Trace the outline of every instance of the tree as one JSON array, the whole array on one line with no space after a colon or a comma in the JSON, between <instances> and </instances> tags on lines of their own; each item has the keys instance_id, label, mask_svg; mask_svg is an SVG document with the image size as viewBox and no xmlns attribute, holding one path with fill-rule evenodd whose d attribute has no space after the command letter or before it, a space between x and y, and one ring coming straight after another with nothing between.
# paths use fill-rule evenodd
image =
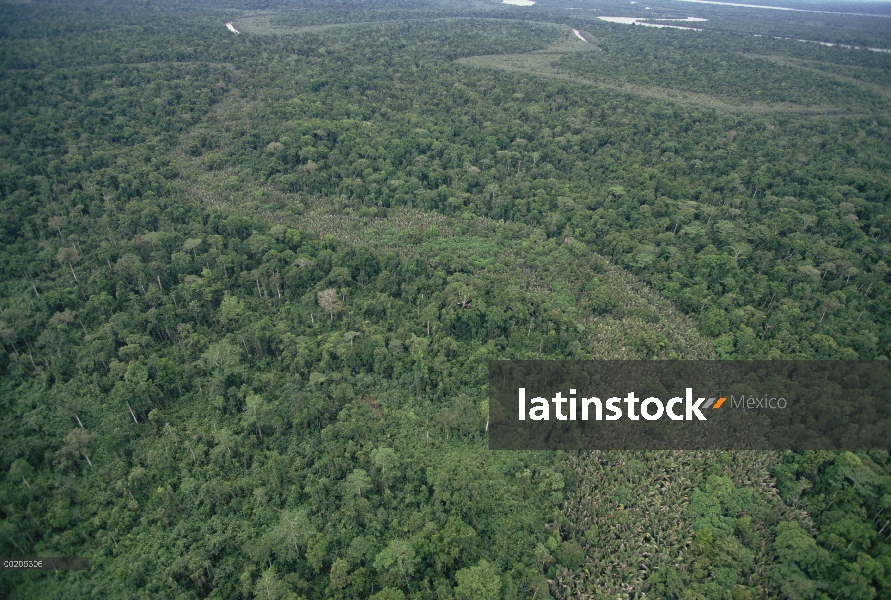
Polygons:
<instances>
[{"instance_id":1,"label":"tree","mask_svg":"<svg viewBox=\"0 0 891 600\"><path fill-rule=\"evenodd\" d=\"M265 600L278 600L296 597L290 591L287 585L279 579L275 567L271 567L263 572L263 574L257 582L254 588L255 597Z\"/></svg>"},{"instance_id":2,"label":"tree","mask_svg":"<svg viewBox=\"0 0 891 600\"><path fill-rule=\"evenodd\" d=\"M382 590L371 597L371 600L405 600L405 594L401 590L391 587L387 587Z\"/></svg>"},{"instance_id":3,"label":"tree","mask_svg":"<svg viewBox=\"0 0 891 600\"><path fill-rule=\"evenodd\" d=\"M84 429L77 428L70 431L65 438L65 446L62 452L63 454L82 455L86 460L89 466L94 467L88 455L89 445L95 440L96 435Z\"/></svg>"},{"instance_id":4,"label":"tree","mask_svg":"<svg viewBox=\"0 0 891 600\"><path fill-rule=\"evenodd\" d=\"M374 563L374 567L380 571L395 570L405 578L406 587L409 583L408 578L411 573L413 573L417 565L417 560L413 546L408 540L400 539L394 539L376 557Z\"/></svg>"},{"instance_id":5,"label":"tree","mask_svg":"<svg viewBox=\"0 0 891 600\"><path fill-rule=\"evenodd\" d=\"M60 248L56 256L58 262L63 266L67 264L69 266L72 276L77 283L78 281L72 263L77 260L79 254L76 248L66 248Z\"/></svg>"},{"instance_id":6,"label":"tree","mask_svg":"<svg viewBox=\"0 0 891 600\"><path fill-rule=\"evenodd\" d=\"M349 574L350 570L350 566L348 561L342 558L337 558L332 564L330 572L330 584L332 588L338 590L347 587L350 583L350 578Z\"/></svg>"},{"instance_id":7,"label":"tree","mask_svg":"<svg viewBox=\"0 0 891 600\"><path fill-rule=\"evenodd\" d=\"M328 288L317 293L317 299L319 306L329 313L330 319L332 322L334 313L340 311L342 307L339 299L337 295L337 291L333 288Z\"/></svg>"},{"instance_id":8,"label":"tree","mask_svg":"<svg viewBox=\"0 0 891 600\"><path fill-rule=\"evenodd\" d=\"M371 487L371 480L366 471L363 469L356 468L346 478L343 484L344 494L348 496L357 497L361 497L363 492Z\"/></svg>"},{"instance_id":9,"label":"tree","mask_svg":"<svg viewBox=\"0 0 891 600\"><path fill-rule=\"evenodd\" d=\"M278 522L264 538L272 550L279 558L287 560L296 560L300 555L300 548L305 547L316 533L316 529L309 519L307 509L301 508L282 512Z\"/></svg>"},{"instance_id":10,"label":"tree","mask_svg":"<svg viewBox=\"0 0 891 600\"><path fill-rule=\"evenodd\" d=\"M459 570L456 575L457 585L455 589L456 600L496 600L500 599L501 581L496 566L482 559L477 565Z\"/></svg>"},{"instance_id":11,"label":"tree","mask_svg":"<svg viewBox=\"0 0 891 600\"><path fill-rule=\"evenodd\" d=\"M372 451L370 456L373 464L381 473L381 479L383 487L387 488L390 481L396 473L399 465L399 458L392 448L381 447Z\"/></svg>"}]
</instances>

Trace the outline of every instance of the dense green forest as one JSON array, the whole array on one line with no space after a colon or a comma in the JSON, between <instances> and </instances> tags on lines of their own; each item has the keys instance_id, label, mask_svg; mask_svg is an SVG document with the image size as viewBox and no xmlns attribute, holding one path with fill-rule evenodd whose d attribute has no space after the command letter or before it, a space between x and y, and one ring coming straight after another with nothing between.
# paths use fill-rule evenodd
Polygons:
<instances>
[{"instance_id":1,"label":"dense green forest","mask_svg":"<svg viewBox=\"0 0 891 600\"><path fill-rule=\"evenodd\" d=\"M891 53L797 41L891 48L889 18L786 12L779 18L722 6L658 1L646 12L625 2L546 3L523 8L484 1L244 2L225 9L209 2L152 3L80 0L0 3L0 553L4 556L86 556L91 570L53 573L0 572L0 596L11 598L698 598L891 599L891 460L886 452L489 452L486 363L494 359L576 358L888 359L891 349ZM709 19L690 31L607 23L601 15ZM846 12L874 13L888 5L845 3Z\"/></svg>"}]
</instances>

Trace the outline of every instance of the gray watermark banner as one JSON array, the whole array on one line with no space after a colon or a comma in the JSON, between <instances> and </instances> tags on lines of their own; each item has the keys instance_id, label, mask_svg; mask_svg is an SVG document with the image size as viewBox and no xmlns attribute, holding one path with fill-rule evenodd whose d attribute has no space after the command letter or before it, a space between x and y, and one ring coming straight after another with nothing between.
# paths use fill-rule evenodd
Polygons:
<instances>
[{"instance_id":1,"label":"gray watermark banner","mask_svg":"<svg viewBox=\"0 0 891 600\"><path fill-rule=\"evenodd\" d=\"M493 450L589 449L618 450L891 450L891 361L490 361L489 366L489 447Z\"/></svg>"}]
</instances>

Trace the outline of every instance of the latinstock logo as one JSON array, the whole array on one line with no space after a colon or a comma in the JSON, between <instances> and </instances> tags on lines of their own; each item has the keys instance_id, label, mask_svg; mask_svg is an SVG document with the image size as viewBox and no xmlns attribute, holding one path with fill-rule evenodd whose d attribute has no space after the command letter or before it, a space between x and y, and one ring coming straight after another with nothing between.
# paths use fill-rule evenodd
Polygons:
<instances>
[{"instance_id":1,"label":"latinstock logo","mask_svg":"<svg viewBox=\"0 0 891 600\"><path fill-rule=\"evenodd\" d=\"M700 397L695 399L692 388L687 387L684 397L677 396L670 399L665 403L657 397L651 396L644 399L638 398L633 390L623 397L610 397L604 403L599 397L577 398L575 388L569 389L569 396L565 398L559 390L549 401L542 396L530 398L528 405L528 419L535 421L549 421L551 416L550 403L554 405L553 416L558 421L594 420L616 421L625 418L632 421L638 421L642 418L648 421L655 421L665 417L674 421L709 420L702 410L720 409L728 398ZM527 389L521 386L518 390L518 413L520 422L527 419ZM683 413L676 412L679 407L683 407ZM568 405L568 412L564 412L564 405Z\"/></svg>"}]
</instances>

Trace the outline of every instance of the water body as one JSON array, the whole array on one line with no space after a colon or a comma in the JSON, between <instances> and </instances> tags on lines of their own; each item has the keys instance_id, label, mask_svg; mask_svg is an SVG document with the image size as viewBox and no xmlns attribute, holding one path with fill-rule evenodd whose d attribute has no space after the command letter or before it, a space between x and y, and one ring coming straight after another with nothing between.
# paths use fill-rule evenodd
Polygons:
<instances>
[{"instance_id":1,"label":"water body","mask_svg":"<svg viewBox=\"0 0 891 600\"><path fill-rule=\"evenodd\" d=\"M703 22L709 20L704 18L688 17L685 19L652 19L644 17L614 17L602 16L597 18L612 23L635 25L641 25L646 27L667 28L671 28L698 31L704 31L700 28L688 27L651 22L655 21ZM814 40L772 36L774 39L814 43L830 47L836 46L844 48L860 50L867 50L876 52L891 53L891 49L851 45L847 44L826 42ZM726 3L711 2L710 0L678 0L680 1L697 2L717 4L728 4ZM752 34L756 37L765 37L760 34ZM806 11L809 12L818 12L816 11Z\"/></svg>"},{"instance_id":2,"label":"water body","mask_svg":"<svg viewBox=\"0 0 891 600\"><path fill-rule=\"evenodd\" d=\"M677 0L684 2L730 6L737 7L754 8L785 11L813 13L846 15L887 18L891 17L890 15L844 12L812 10L765 5L760 5L741 3L736 3L713 0Z\"/></svg>"},{"instance_id":3,"label":"water body","mask_svg":"<svg viewBox=\"0 0 891 600\"><path fill-rule=\"evenodd\" d=\"M858 46L840 43L834 43L811 40L783 37L778 37L774 36L774 39L783 40L791 40L809 43L814 43L825 46L832 47L836 46L844 48L862 50L868 50L878 52L891 53L891 49Z\"/></svg>"},{"instance_id":4,"label":"water body","mask_svg":"<svg viewBox=\"0 0 891 600\"><path fill-rule=\"evenodd\" d=\"M633 25L641 25L646 27L665 28L671 28L698 31L702 31L702 29L682 26L649 22L652 21L696 22L703 22L709 19L693 17L688 17L684 19L654 19L642 17L612 17L600 16L598 19L613 23Z\"/></svg>"}]
</instances>

